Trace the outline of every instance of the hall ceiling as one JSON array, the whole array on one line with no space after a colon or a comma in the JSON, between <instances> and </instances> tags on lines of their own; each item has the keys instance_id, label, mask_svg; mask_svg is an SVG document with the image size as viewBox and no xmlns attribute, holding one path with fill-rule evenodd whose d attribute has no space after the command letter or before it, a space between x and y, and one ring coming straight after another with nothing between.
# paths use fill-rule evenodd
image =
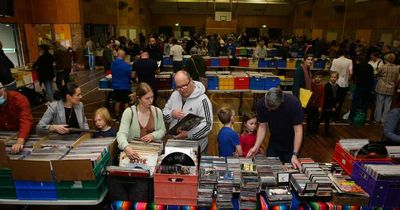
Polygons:
<instances>
[{"instance_id":1,"label":"hall ceiling","mask_svg":"<svg viewBox=\"0 0 400 210\"><path fill-rule=\"evenodd\" d=\"M280 15L285 16L290 14L294 8L295 5L312 1L313 0L148 0L151 10L153 14L213 14L217 11L231 11L233 15Z\"/></svg>"}]
</instances>

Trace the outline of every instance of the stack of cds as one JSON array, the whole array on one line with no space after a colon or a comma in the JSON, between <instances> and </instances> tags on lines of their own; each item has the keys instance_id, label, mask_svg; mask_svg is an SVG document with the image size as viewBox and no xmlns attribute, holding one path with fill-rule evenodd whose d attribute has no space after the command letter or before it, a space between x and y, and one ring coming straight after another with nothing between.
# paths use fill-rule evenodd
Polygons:
<instances>
[{"instance_id":1,"label":"stack of cds","mask_svg":"<svg viewBox=\"0 0 400 210\"><path fill-rule=\"evenodd\" d=\"M227 171L218 171L217 188L217 209L231 209L232 207L232 203L233 183L234 178L233 175L233 171L229 171L225 170Z\"/></svg>"},{"instance_id":2,"label":"stack of cds","mask_svg":"<svg viewBox=\"0 0 400 210\"><path fill-rule=\"evenodd\" d=\"M241 165L241 173L242 179L240 192L240 205L241 209L254 209L256 208L257 196L257 192L259 188L259 179L256 165L252 163L244 163L242 164Z\"/></svg>"},{"instance_id":3,"label":"stack of cds","mask_svg":"<svg viewBox=\"0 0 400 210\"><path fill-rule=\"evenodd\" d=\"M202 156L200 162L200 168L198 194L198 201L197 203L199 207L211 207L212 205L214 190L215 186L217 182L218 175L216 171L213 167L213 161L214 159L218 159L220 157L210 156Z\"/></svg>"},{"instance_id":4,"label":"stack of cds","mask_svg":"<svg viewBox=\"0 0 400 210\"><path fill-rule=\"evenodd\" d=\"M240 162L239 158L235 157L228 157L227 160L228 170L233 172L234 179L233 182L233 193L240 193L241 175Z\"/></svg>"},{"instance_id":5,"label":"stack of cds","mask_svg":"<svg viewBox=\"0 0 400 210\"><path fill-rule=\"evenodd\" d=\"M292 195L288 187L286 186L281 186L279 187L267 187L265 191L266 191L266 195L267 201L270 206L287 205L291 206L292 196Z\"/></svg>"},{"instance_id":6,"label":"stack of cds","mask_svg":"<svg viewBox=\"0 0 400 210\"><path fill-rule=\"evenodd\" d=\"M328 197L332 196L332 182L328 176L327 172L323 170L322 169L318 163L303 163L302 165L302 169L303 173L307 176L310 181L318 185L318 187L315 193L315 196L322 197Z\"/></svg>"}]
</instances>

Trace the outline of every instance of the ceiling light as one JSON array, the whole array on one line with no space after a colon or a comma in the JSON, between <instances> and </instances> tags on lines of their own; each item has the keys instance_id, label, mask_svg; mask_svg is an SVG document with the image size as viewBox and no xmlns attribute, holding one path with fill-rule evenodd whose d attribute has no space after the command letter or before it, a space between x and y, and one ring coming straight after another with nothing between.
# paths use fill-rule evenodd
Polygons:
<instances>
[{"instance_id":1,"label":"ceiling light","mask_svg":"<svg viewBox=\"0 0 400 210\"><path fill-rule=\"evenodd\" d=\"M178 28L179 24L180 23L175 23L175 27L176 25Z\"/></svg>"},{"instance_id":2,"label":"ceiling light","mask_svg":"<svg viewBox=\"0 0 400 210\"><path fill-rule=\"evenodd\" d=\"M265 25L262 25L262 28L267 28L267 25L263 24Z\"/></svg>"}]
</instances>

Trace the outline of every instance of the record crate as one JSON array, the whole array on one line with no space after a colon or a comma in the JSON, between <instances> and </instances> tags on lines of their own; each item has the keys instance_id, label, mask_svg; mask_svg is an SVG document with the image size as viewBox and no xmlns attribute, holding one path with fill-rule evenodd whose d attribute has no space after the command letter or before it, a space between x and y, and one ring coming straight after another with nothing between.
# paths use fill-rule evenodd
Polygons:
<instances>
[{"instance_id":1,"label":"record crate","mask_svg":"<svg viewBox=\"0 0 400 210\"><path fill-rule=\"evenodd\" d=\"M103 78L99 80L99 88L102 89L107 89L112 88L112 79L109 79Z\"/></svg>"},{"instance_id":2,"label":"record crate","mask_svg":"<svg viewBox=\"0 0 400 210\"><path fill-rule=\"evenodd\" d=\"M234 76L234 89L237 90L248 89L250 88L250 84L249 77L246 73L242 72L235 72L231 74Z\"/></svg>"},{"instance_id":3,"label":"record crate","mask_svg":"<svg viewBox=\"0 0 400 210\"><path fill-rule=\"evenodd\" d=\"M219 79L217 75L215 74L216 75L212 75L206 74L208 81L208 88L206 89L211 90L218 90L219 88Z\"/></svg>"},{"instance_id":4,"label":"record crate","mask_svg":"<svg viewBox=\"0 0 400 210\"><path fill-rule=\"evenodd\" d=\"M389 179L383 180L377 179L364 168L364 164L375 164L394 165L390 162L383 163L385 162L355 162L353 165L352 177L356 183L360 186L370 195L369 206L376 207L388 207L392 208L395 207L400 207L400 179Z\"/></svg>"},{"instance_id":5,"label":"record crate","mask_svg":"<svg viewBox=\"0 0 400 210\"><path fill-rule=\"evenodd\" d=\"M22 200L57 200L58 198L57 196L56 183L55 181L49 182L30 181L20 180L15 180L14 182L16 191L17 199Z\"/></svg>"},{"instance_id":6,"label":"record crate","mask_svg":"<svg viewBox=\"0 0 400 210\"><path fill-rule=\"evenodd\" d=\"M255 74L249 74L250 80L250 89L253 90L264 90L265 88L266 78L262 74L258 74L259 73Z\"/></svg>"},{"instance_id":7,"label":"record crate","mask_svg":"<svg viewBox=\"0 0 400 210\"><path fill-rule=\"evenodd\" d=\"M11 170L7 168L1 168L0 171L0 199L16 199L16 192L13 179L11 174Z\"/></svg>"},{"instance_id":8,"label":"record crate","mask_svg":"<svg viewBox=\"0 0 400 210\"><path fill-rule=\"evenodd\" d=\"M173 62L171 58L169 57L171 56L164 56L163 59L163 66L172 66L173 64Z\"/></svg>"},{"instance_id":9,"label":"record crate","mask_svg":"<svg viewBox=\"0 0 400 210\"><path fill-rule=\"evenodd\" d=\"M239 57L239 66L242 67L249 67L249 59L241 57L240 59Z\"/></svg>"},{"instance_id":10,"label":"record crate","mask_svg":"<svg viewBox=\"0 0 400 210\"><path fill-rule=\"evenodd\" d=\"M154 175L154 202L158 205L186 205L195 206L197 205L198 189L198 174L192 175L167 174L156 173Z\"/></svg>"},{"instance_id":11,"label":"record crate","mask_svg":"<svg viewBox=\"0 0 400 210\"><path fill-rule=\"evenodd\" d=\"M356 162L364 162L368 161L381 162L391 162L391 158L358 158L353 156L347 151L338 143L336 143L335 148L333 155L333 160L337 162L347 174L351 175L352 174L353 164Z\"/></svg>"},{"instance_id":12,"label":"record crate","mask_svg":"<svg viewBox=\"0 0 400 210\"><path fill-rule=\"evenodd\" d=\"M234 77L231 75L218 75L219 83L219 90L233 90L234 88Z\"/></svg>"},{"instance_id":13,"label":"record crate","mask_svg":"<svg viewBox=\"0 0 400 210\"><path fill-rule=\"evenodd\" d=\"M210 66L213 67L219 67L220 65L220 61L219 57L210 57Z\"/></svg>"},{"instance_id":14,"label":"record crate","mask_svg":"<svg viewBox=\"0 0 400 210\"><path fill-rule=\"evenodd\" d=\"M226 56L220 56L219 58L220 66L224 67L228 67L229 65L229 58Z\"/></svg>"},{"instance_id":15,"label":"record crate","mask_svg":"<svg viewBox=\"0 0 400 210\"><path fill-rule=\"evenodd\" d=\"M256 69L260 68L259 67L259 63L258 59L249 59L249 68Z\"/></svg>"},{"instance_id":16,"label":"record crate","mask_svg":"<svg viewBox=\"0 0 400 210\"><path fill-rule=\"evenodd\" d=\"M279 77L274 75L265 75L265 85L264 89L267 90L268 90L275 87L279 86L281 81Z\"/></svg>"},{"instance_id":17,"label":"record crate","mask_svg":"<svg viewBox=\"0 0 400 210\"><path fill-rule=\"evenodd\" d=\"M287 68L287 65L286 60L280 59L276 61L276 67L279 68Z\"/></svg>"},{"instance_id":18,"label":"record crate","mask_svg":"<svg viewBox=\"0 0 400 210\"><path fill-rule=\"evenodd\" d=\"M321 59L314 59L313 66L314 69L322 69L320 70L324 69L325 65L325 61Z\"/></svg>"},{"instance_id":19,"label":"record crate","mask_svg":"<svg viewBox=\"0 0 400 210\"><path fill-rule=\"evenodd\" d=\"M97 186L93 187L72 188L68 188L60 187L57 188L58 199L63 200L99 200L107 188L104 176L101 181L99 181Z\"/></svg>"}]
</instances>

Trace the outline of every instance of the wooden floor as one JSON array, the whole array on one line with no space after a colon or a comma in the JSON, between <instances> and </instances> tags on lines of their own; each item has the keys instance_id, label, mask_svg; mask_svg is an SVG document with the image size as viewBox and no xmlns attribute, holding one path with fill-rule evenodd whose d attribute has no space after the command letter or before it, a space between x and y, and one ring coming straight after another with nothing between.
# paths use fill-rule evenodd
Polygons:
<instances>
[{"instance_id":1,"label":"wooden floor","mask_svg":"<svg viewBox=\"0 0 400 210\"><path fill-rule=\"evenodd\" d=\"M375 141L380 140L382 135L382 126L378 125L367 125L360 127L343 124L336 124L331 126L332 136L327 137L322 134L304 138L301 156L304 157L310 157L317 161L331 161L335 143L342 138L368 138ZM98 80L103 77L103 70L97 70L95 71L80 71L73 75L76 82L80 85L83 95L82 101L85 107L85 113L89 121L89 125L92 127L92 121L93 113L96 109L105 105L105 93L98 90ZM236 113L239 113L239 94L231 94L213 93L208 95L212 102L214 117L214 123L213 130L209 136L209 140L208 155L217 155L218 153L216 138L218 132L222 125L220 124L216 113L219 108L227 105L236 110ZM243 94L243 103L241 111L243 112L252 110L253 104L253 94ZM33 115L36 123L39 120L46 108L45 104L37 107L33 108ZM157 103L162 110L168 97L168 94L161 94ZM239 132L240 130L240 121L235 126L235 130ZM263 146L266 147L268 141L266 141ZM323 124L319 130L323 131Z\"/></svg>"},{"instance_id":2,"label":"wooden floor","mask_svg":"<svg viewBox=\"0 0 400 210\"><path fill-rule=\"evenodd\" d=\"M336 124L331 126L332 136L327 138L323 135L317 135L310 137L304 137L301 153L301 157L311 157L316 161L327 162L332 161L332 156L335 144L340 138L366 138L377 141L381 139L382 133L382 126L376 125L367 125L360 127L353 126L346 124ZM98 90L98 80L103 77L103 70L97 70L95 71L82 71L78 72L73 76L75 80L80 86L82 90L83 96L82 102L84 103L86 115L89 121L89 125L93 127L92 123L91 125L94 110L105 105L105 93ZM214 122L213 130L209 136L209 140L208 155L217 155L218 153L216 138L218 132L222 125L219 122L216 113L219 108L224 105L232 106L238 114L239 103L238 94L208 94L213 104ZM48 209L104 209L103 205L94 207L54 206L14 206L0 205L0 209ZM253 94L243 94L243 101L242 112L249 111L253 108ZM33 108L33 115L36 124L46 109L46 105L41 105ZM163 109L167 96L162 94L158 101L159 107ZM240 123L235 123L235 130L240 132ZM267 146L267 141L264 142L264 148ZM323 130L322 124L320 130Z\"/></svg>"}]
</instances>

